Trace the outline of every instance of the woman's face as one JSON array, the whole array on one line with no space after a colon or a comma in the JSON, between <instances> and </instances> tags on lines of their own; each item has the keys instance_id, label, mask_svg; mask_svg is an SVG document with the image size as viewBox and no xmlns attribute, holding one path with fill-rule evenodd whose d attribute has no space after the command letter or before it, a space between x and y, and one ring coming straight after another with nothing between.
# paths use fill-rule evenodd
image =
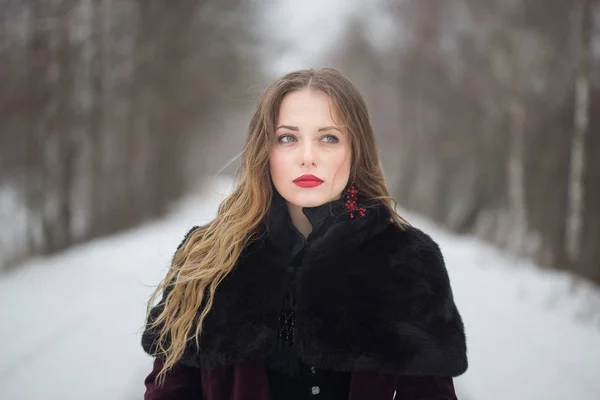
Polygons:
<instances>
[{"instance_id":1,"label":"woman's face","mask_svg":"<svg viewBox=\"0 0 600 400\"><path fill-rule=\"evenodd\" d=\"M304 89L288 93L281 102L275 133L275 142L271 150L269 163L271 176L276 190L292 205L300 207L314 207L339 198L349 179L351 161L351 152L350 139L342 127L338 125L332 102L327 95L320 91ZM314 175L318 181L294 181L304 175Z\"/></svg>"}]
</instances>

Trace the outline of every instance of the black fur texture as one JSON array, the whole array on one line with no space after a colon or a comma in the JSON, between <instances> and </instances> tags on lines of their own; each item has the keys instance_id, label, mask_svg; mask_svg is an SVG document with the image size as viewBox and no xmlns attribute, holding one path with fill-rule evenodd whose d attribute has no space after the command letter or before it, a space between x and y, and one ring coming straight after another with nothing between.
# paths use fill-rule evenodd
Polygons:
<instances>
[{"instance_id":1,"label":"black fur texture","mask_svg":"<svg viewBox=\"0 0 600 400\"><path fill-rule=\"evenodd\" d=\"M400 228L391 223L386 207L369 206L365 216L351 219L345 211L342 199L322 206L302 209L306 216L320 228L310 235L305 256L297 271L296 343L300 358L307 363L323 369L351 371L374 371L416 376L457 376L466 371L468 365L464 325L454 302L448 275L440 249L430 236L414 227ZM245 358L263 358L276 342L278 319L295 235L289 229L289 216L281 199L276 196L268 220L269 233L246 248L233 271L218 287L213 306L204 322L199 351L191 339L181 363L209 368L234 363ZM151 356L156 353L156 332L146 329L142 338L142 346ZM162 301L151 312L150 319L155 318L163 306Z\"/></svg>"}]
</instances>

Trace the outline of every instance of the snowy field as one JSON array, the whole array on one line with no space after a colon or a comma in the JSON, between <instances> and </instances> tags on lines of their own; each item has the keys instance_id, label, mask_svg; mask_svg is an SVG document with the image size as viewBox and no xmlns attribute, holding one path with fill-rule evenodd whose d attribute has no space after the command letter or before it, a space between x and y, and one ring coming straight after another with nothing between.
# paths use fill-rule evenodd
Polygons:
<instances>
[{"instance_id":1,"label":"snowy field","mask_svg":"<svg viewBox=\"0 0 600 400\"><path fill-rule=\"evenodd\" d=\"M187 230L192 226L212 219L219 203L230 189L231 180L217 180L208 193L182 201L167 218L149 223L127 232L79 246L53 257L33 260L15 273L0 278L0 398L8 400L139 399L143 397L143 380L151 367L151 358L144 354L139 343L144 321L145 303L153 288L164 275L173 252ZM509 258L472 238L460 238L437 228L422 218L404 213L413 224L429 232L440 245L445 256L458 306L463 316L467 331L470 365L469 371L455 381L461 400L598 400L600 391L600 293L584 287L573 293L569 293L570 279Z\"/></svg>"}]
</instances>

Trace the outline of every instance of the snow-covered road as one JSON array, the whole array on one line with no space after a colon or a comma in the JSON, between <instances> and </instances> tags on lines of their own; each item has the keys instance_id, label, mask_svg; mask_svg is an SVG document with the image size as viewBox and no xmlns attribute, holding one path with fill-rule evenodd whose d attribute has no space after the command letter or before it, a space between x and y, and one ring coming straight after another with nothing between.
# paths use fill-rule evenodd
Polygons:
<instances>
[{"instance_id":1,"label":"snow-covered road","mask_svg":"<svg viewBox=\"0 0 600 400\"><path fill-rule=\"evenodd\" d=\"M142 399L143 379L150 369L151 359L144 354L139 343L144 320L145 303L153 288L164 275L175 247L189 227L214 217L218 205L230 188L231 180L219 180L208 194L186 199L167 217L121 234L91 242L50 258L34 260L13 274L0 277L0 399L15 400L124 399ZM540 270L523 262L517 262L474 239L457 237L434 226L424 219L408 214L409 221L428 232L440 245L445 256L456 299L467 329L470 365L469 371L455 381L461 399L476 400L590 400L600 398L600 315L592 309L600 310L600 293L586 288L569 294L569 277Z\"/></svg>"}]
</instances>

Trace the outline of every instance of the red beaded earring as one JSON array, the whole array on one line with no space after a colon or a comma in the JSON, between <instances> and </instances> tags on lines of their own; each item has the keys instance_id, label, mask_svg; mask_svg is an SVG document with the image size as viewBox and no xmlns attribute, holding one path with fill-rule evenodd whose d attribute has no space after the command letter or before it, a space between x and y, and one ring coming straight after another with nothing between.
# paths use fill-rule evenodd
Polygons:
<instances>
[{"instance_id":1,"label":"red beaded earring","mask_svg":"<svg viewBox=\"0 0 600 400\"><path fill-rule=\"evenodd\" d=\"M357 200L356 195L358 191L355 188L355 184L353 180L351 186L347 191L346 199L347 199L345 204L348 212L350 216L350 218L354 218L354 213L357 212L362 216L365 216L366 209L362 207L358 207L356 200Z\"/></svg>"}]
</instances>

